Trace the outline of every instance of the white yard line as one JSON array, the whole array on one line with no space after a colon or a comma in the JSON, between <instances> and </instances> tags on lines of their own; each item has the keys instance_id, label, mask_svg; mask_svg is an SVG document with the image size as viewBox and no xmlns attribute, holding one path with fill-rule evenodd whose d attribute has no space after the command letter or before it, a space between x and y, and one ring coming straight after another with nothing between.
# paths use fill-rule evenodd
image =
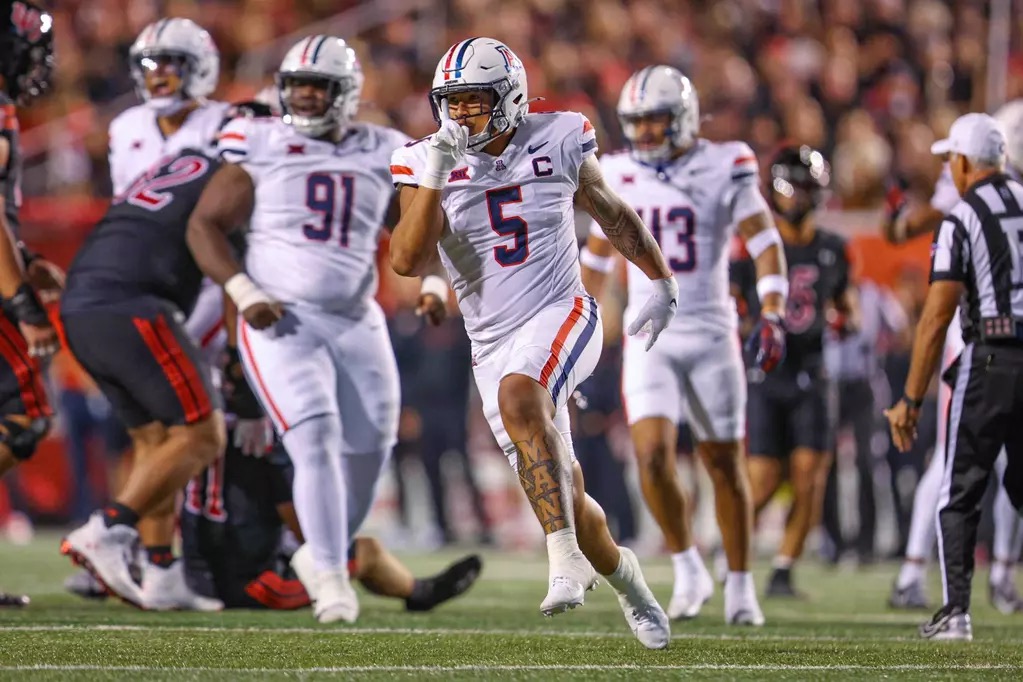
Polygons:
<instances>
[{"instance_id":1,"label":"white yard line","mask_svg":"<svg viewBox=\"0 0 1023 682\"><path fill-rule=\"evenodd\" d=\"M336 628L292 627L173 626L169 625L150 626L146 625L114 625L95 624L91 625L14 625L1 627L6 632L63 632L72 633L84 631L101 632L165 632L226 634L239 633L289 634L331 636L374 635L427 636L444 636L555 637L595 639L633 639L633 635L627 632L579 631L543 629L537 630L438 628L390 628L340 627ZM744 641L819 642L842 642L857 641L905 642L920 641L917 636L871 636L861 637L839 636L813 636L779 635L750 629L743 634L715 634L675 632L671 638L678 640ZM998 640L1010 643L1017 640Z\"/></svg>"},{"instance_id":2,"label":"white yard line","mask_svg":"<svg viewBox=\"0 0 1023 682\"><path fill-rule=\"evenodd\" d=\"M183 667L91 665L44 665L0 666L0 672L59 671L63 672L82 671L127 672L171 672L233 674L275 674L286 673L297 674L320 673L330 674L362 672L446 672L589 671L629 670L646 671L670 670L685 671L713 670L726 671L956 671L979 670L1023 670L1023 666L996 664L963 664L945 665L923 664L869 665L785 665L700 664L682 665L648 665L636 664L590 665L557 664L545 665L465 665L443 666L348 666L272 668Z\"/></svg>"}]
</instances>

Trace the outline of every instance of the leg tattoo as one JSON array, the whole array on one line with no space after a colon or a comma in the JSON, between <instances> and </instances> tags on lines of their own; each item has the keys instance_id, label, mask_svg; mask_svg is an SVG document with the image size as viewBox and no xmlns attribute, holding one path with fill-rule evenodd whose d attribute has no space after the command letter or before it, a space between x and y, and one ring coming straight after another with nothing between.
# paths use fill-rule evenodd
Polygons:
<instances>
[{"instance_id":1,"label":"leg tattoo","mask_svg":"<svg viewBox=\"0 0 1023 682\"><path fill-rule=\"evenodd\" d=\"M514 442L517 451L518 471L520 482L546 535L572 526L572 499L569 467L562 466L560 449L556 443L552 443L549 435L542 431L535 434L527 440Z\"/></svg>"}]
</instances>

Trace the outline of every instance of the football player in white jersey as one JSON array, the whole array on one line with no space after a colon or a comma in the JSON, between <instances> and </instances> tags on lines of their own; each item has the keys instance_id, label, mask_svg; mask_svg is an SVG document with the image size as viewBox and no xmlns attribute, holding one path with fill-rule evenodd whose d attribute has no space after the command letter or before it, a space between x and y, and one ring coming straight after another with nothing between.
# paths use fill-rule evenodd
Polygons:
<instances>
[{"instance_id":1,"label":"football player in white jersey","mask_svg":"<svg viewBox=\"0 0 1023 682\"><path fill-rule=\"evenodd\" d=\"M229 104L205 99L216 89L219 75L219 53L208 32L187 18L166 18L146 26L129 49L130 69L141 104L129 108L114 118L109 127L109 164L114 197L126 192L134 181L165 158L189 147L214 152L218 132L228 112ZM176 524L175 499L172 495L155 511L140 520L138 528L146 559L142 564L141 605L150 609L189 609L210 610L220 607L219 603L196 594L186 586L183 573L171 553ZM223 315L222 292L216 287L208 287L201 296L185 328L210 359L220 353L223 345L207 343ZM74 590L79 582L91 582L95 580L83 570L72 584ZM134 456L143 459L148 454L137 446Z\"/></svg>"},{"instance_id":2,"label":"football player in white jersey","mask_svg":"<svg viewBox=\"0 0 1023 682\"><path fill-rule=\"evenodd\" d=\"M113 119L109 127L109 161L114 196L122 193L157 161L187 148L210 150L215 146L217 132L229 104L206 99L216 88L219 76L219 53L208 32L188 19L170 18L160 20L145 27L129 50L130 68L141 103L126 110Z\"/></svg>"},{"instance_id":3,"label":"football player in white jersey","mask_svg":"<svg viewBox=\"0 0 1023 682\"><path fill-rule=\"evenodd\" d=\"M400 189L401 218L389 244L391 264L400 276L427 274L439 254L452 283L472 343L474 374L491 430L514 468L545 534L550 564L548 593L540 608L548 616L582 605L585 590L595 585L601 573L615 590L630 627L645 647L664 648L670 637L669 621L647 586L634 553L613 543L601 508L585 494L581 468L574 462L566 403L575 386L592 372L601 351L602 333L596 302L584 292L580 279L572 206L577 203L601 224L612 243L652 280L650 296L629 328L631 334L647 328L649 348L672 319L677 303L677 285L654 239L637 215L607 186L595 157L596 143L593 126L579 113L528 114L527 81L522 63L505 44L487 37L456 42L442 57L436 69L430 99L440 131L395 151L390 172Z\"/></svg>"},{"instance_id":4,"label":"football player in white jersey","mask_svg":"<svg viewBox=\"0 0 1023 682\"><path fill-rule=\"evenodd\" d=\"M369 511L379 474L396 440L399 393L397 370L382 311L374 299L377 282L375 259L380 231L394 193L388 166L391 152L409 139L397 131L354 121L364 77L354 52L341 38L319 35L300 40L285 56L277 76L283 119L235 120L220 134L221 157L228 162L212 179L190 220L188 238L199 267L225 290L241 312L237 330L238 345L248 380L281 437L294 465L294 503L307 542L291 562L314 601L314 616L321 622L356 621L359 606L347 572L346 555L349 542ZM244 270L231 253L226 234L250 219Z\"/></svg>"},{"instance_id":5,"label":"football player in white jersey","mask_svg":"<svg viewBox=\"0 0 1023 682\"><path fill-rule=\"evenodd\" d=\"M948 406L951 399L951 381L941 380L938 389L937 437L930 461L915 490L912 516L904 561L893 585L888 602L891 607L903 609L929 609L925 586L926 568L935 544L937 508L944 467L944 451L948 420ZM1014 583L1015 568L1023 546L1023 525L1003 486L998 486L993 511L994 532L988 590L990 602L1002 613L1023 612L1023 602ZM929 204L909 208L896 194L883 229L886 238L894 243L933 232L959 199L947 162L943 167ZM1018 179L1023 173L1023 100L1013 100L993 114L1005 132L1007 144L1007 172ZM945 373L955 364L964 347L958 311L947 331L941 366ZM999 476L1005 475L1006 455L1004 449L996 461L996 470Z\"/></svg>"},{"instance_id":6,"label":"football player in white jersey","mask_svg":"<svg viewBox=\"0 0 1023 682\"><path fill-rule=\"evenodd\" d=\"M784 338L780 325L786 299L785 259L769 208L758 188L758 164L751 148L743 142L716 143L700 138L698 97L689 79L673 67L649 66L632 75L623 87L617 111L630 146L628 152L603 155L601 165L608 182L646 221L658 241L680 286L679 312L655 349L646 354L632 338L624 340L623 396L639 466L641 486L646 502L662 530L674 563L675 583L667 614L673 619L693 618L712 593L713 583L692 540L690 512L676 470L677 425L684 417L698 439L697 449L714 482L717 515L730 570L725 581L725 616L728 623L760 625L764 621L749 568L753 510L744 452L746 385L737 327L736 307L729 290L728 267L730 243L737 228L756 261L767 337L759 360L766 365L777 362ZM613 269L612 246L595 225L581 256L584 284L598 296L607 273ZM635 266L628 267L629 303L625 315L634 315L650 291L648 281Z\"/></svg>"}]
</instances>

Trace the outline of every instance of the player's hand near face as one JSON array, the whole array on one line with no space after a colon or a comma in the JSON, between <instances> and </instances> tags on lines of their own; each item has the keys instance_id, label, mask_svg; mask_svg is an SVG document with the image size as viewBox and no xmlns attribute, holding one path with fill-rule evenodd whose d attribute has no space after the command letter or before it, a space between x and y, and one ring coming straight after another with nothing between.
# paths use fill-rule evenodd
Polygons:
<instances>
[{"instance_id":1,"label":"player's hand near face","mask_svg":"<svg viewBox=\"0 0 1023 682\"><path fill-rule=\"evenodd\" d=\"M440 190L446 186L450 174L461 161L467 149L469 134L468 128L451 119L446 119L442 124L438 132L431 137L428 148L425 171L419 185L429 189Z\"/></svg>"}]
</instances>

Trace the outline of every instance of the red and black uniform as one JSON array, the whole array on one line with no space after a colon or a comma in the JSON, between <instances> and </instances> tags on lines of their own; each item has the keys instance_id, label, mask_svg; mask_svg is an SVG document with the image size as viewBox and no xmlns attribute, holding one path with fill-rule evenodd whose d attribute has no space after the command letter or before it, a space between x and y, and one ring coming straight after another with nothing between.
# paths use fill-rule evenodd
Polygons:
<instances>
[{"instance_id":1,"label":"red and black uniform","mask_svg":"<svg viewBox=\"0 0 1023 682\"><path fill-rule=\"evenodd\" d=\"M209 371L182 324L197 302L203 277L184 239L188 220L205 186L221 163L197 150L185 150L139 179L124 195L118 197L72 262L61 304L61 317L69 349L105 394L127 427L132 428L157 421L166 425L190 424L207 418L220 402L211 387Z\"/></svg>"},{"instance_id":2,"label":"red and black uniform","mask_svg":"<svg viewBox=\"0 0 1023 682\"><path fill-rule=\"evenodd\" d=\"M34 420L44 420L53 415L43 385L41 368L37 360L29 356L27 344L19 329L18 322L10 301L4 300L0 317L0 416L24 415ZM7 164L0 168L0 194L3 198L5 217L14 237L18 237L19 220L18 213L21 201L20 185L22 166L18 135L18 122L14 102L5 94L0 91L0 136L8 141L9 154Z\"/></svg>"}]
</instances>

